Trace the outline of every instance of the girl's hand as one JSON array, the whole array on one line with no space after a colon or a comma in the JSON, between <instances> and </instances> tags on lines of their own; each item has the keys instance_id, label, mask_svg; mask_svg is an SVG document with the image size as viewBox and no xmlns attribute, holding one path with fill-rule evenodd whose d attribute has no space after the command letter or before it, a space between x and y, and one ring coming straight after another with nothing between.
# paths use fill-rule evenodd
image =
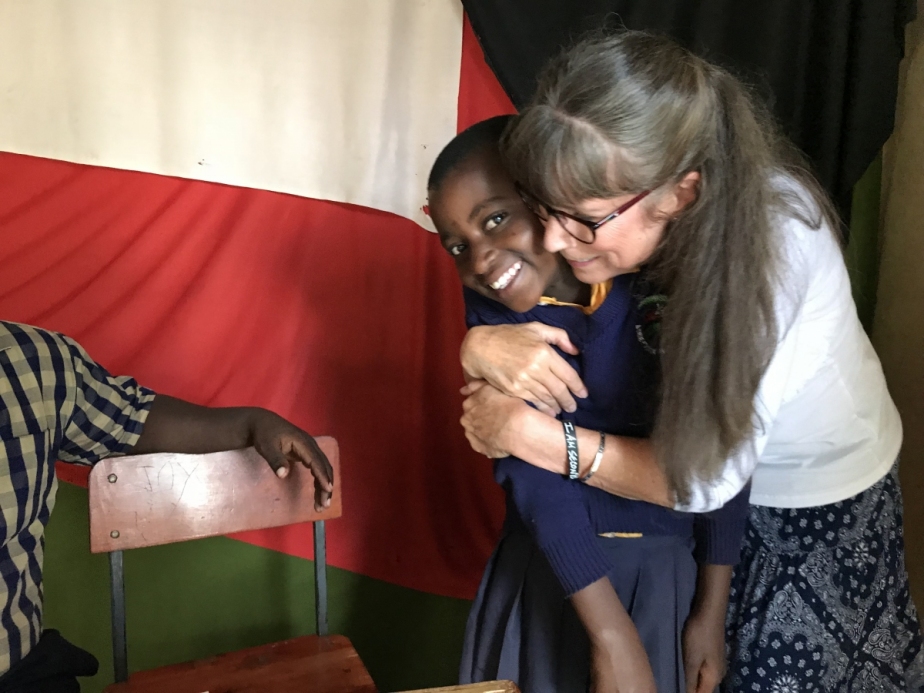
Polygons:
<instances>
[{"instance_id":1,"label":"girl's hand","mask_svg":"<svg viewBox=\"0 0 924 693\"><path fill-rule=\"evenodd\" d=\"M733 570L732 566L703 564L698 568L697 591L691 612L683 629L682 641L687 693L713 693L724 678L726 667L725 619Z\"/></svg>"},{"instance_id":2,"label":"girl's hand","mask_svg":"<svg viewBox=\"0 0 924 693\"><path fill-rule=\"evenodd\" d=\"M726 669L725 635L723 624L716 623L715 620L701 615L693 615L688 620L683 631L683 651L687 693L714 693L723 679Z\"/></svg>"},{"instance_id":3,"label":"girl's hand","mask_svg":"<svg viewBox=\"0 0 924 693\"><path fill-rule=\"evenodd\" d=\"M483 380L471 382L467 387L471 393L463 403L463 415L461 422L467 438L475 451L492 458L501 458L509 455L513 439L522 432L520 418L531 409L521 400L504 394Z\"/></svg>"},{"instance_id":4,"label":"girl's hand","mask_svg":"<svg viewBox=\"0 0 924 693\"><path fill-rule=\"evenodd\" d=\"M516 325L481 326L470 329L462 345L461 356L463 369L470 380L483 379L505 394L533 403L541 411L554 415L563 410L573 412L576 408L574 397L587 397L587 391L578 374L550 345L555 345L567 353L576 355L578 351L571 343L565 331L539 323L528 323ZM472 390L467 385L462 394L471 394Z\"/></svg>"}]
</instances>

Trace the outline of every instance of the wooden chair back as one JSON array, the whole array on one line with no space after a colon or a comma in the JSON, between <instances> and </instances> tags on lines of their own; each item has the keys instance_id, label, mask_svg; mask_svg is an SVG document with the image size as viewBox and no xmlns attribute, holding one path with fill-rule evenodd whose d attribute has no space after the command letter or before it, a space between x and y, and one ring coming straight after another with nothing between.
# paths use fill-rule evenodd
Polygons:
<instances>
[{"instance_id":1,"label":"wooden chair back","mask_svg":"<svg viewBox=\"0 0 924 693\"><path fill-rule=\"evenodd\" d=\"M263 458L253 449L194 455L166 453L110 458L98 462L88 475L91 552L109 552L113 654L116 682L125 682L128 676L123 550L173 543L249 530L270 528L305 522L313 522L316 619L318 636L327 636L326 520L342 516L342 500L339 449L335 438L317 437L316 441L334 468L335 487L330 506L317 513L314 508L314 480L309 470L295 463L285 479L278 478Z\"/></svg>"},{"instance_id":2,"label":"wooden chair back","mask_svg":"<svg viewBox=\"0 0 924 693\"><path fill-rule=\"evenodd\" d=\"M335 438L321 437L316 440L334 467L335 489L330 506L319 513L314 511L314 481L310 471L294 463L287 478L279 479L265 461L252 449L193 455L166 453L110 458L98 462L89 474L89 496L91 551L97 553L137 548L233 533L337 518L342 512L340 487L339 450Z\"/></svg>"}]
</instances>

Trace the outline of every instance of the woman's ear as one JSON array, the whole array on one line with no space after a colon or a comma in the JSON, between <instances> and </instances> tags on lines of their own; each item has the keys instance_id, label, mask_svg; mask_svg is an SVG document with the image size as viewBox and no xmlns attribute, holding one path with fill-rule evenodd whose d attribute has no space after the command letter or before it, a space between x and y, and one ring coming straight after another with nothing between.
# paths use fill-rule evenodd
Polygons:
<instances>
[{"instance_id":1,"label":"woman's ear","mask_svg":"<svg viewBox=\"0 0 924 693\"><path fill-rule=\"evenodd\" d=\"M698 195L701 178L699 171L691 171L686 174L675 184L674 191L674 208L671 214L672 217L676 217L688 206L695 201Z\"/></svg>"}]
</instances>

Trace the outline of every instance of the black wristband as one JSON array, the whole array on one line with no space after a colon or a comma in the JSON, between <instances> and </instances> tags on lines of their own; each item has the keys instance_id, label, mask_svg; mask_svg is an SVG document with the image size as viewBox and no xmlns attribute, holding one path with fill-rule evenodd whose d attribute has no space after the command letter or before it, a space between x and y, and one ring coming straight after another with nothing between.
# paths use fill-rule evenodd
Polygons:
<instances>
[{"instance_id":1,"label":"black wristband","mask_svg":"<svg viewBox=\"0 0 924 693\"><path fill-rule=\"evenodd\" d=\"M565 438L568 467L568 478L574 480L579 479L579 466L578 443L574 424L570 421L563 421L563 426Z\"/></svg>"}]
</instances>

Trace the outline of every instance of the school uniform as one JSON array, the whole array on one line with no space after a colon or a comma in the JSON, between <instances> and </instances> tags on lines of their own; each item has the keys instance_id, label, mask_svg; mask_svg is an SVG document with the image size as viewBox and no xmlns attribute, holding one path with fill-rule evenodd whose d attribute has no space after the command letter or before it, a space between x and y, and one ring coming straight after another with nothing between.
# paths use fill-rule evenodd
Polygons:
<instances>
[{"instance_id":1,"label":"school uniform","mask_svg":"<svg viewBox=\"0 0 924 693\"><path fill-rule=\"evenodd\" d=\"M567 597L607 575L637 627L662 693L684 690L681 635L696 588L696 550L700 560L714 564L736 564L748 505L745 491L717 512L698 516L615 496L576 480L538 468L511 456L495 462L495 478L507 493L507 514L502 537L487 567L468 620L460 674L463 683L495 679L514 679L525 693L565 693L586 691L590 676L588 639ZM657 376L657 354L644 343L635 276L626 274L596 289L589 309L547 300L526 313L517 313L466 288L465 293L468 326L538 322L565 329L580 355L561 354L583 379L589 394L568 417L577 426L619 435L643 437L650 433Z\"/></svg>"}]
</instances>

